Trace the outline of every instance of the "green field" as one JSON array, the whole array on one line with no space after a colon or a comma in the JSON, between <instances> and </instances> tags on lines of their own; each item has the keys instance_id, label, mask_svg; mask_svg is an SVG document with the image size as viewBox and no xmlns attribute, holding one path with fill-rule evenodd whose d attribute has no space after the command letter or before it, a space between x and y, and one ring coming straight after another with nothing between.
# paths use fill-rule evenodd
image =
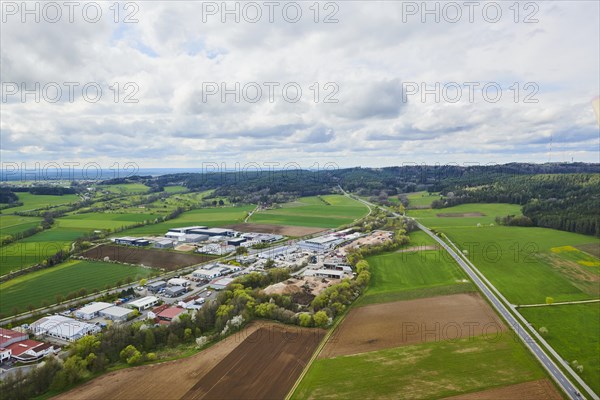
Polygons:
<instances>
[{"instance_id":1,"label":"green field","mask_svg":"<svg viewBox=\"0 0 600 400\"><path fill-rule=\"evenodd\" d=\"M100 262L82 261L69 261L58 266L49 268L24 275L0 284L0 313L4 315L12 315L17 308L20 312L25 311L29 306L40 307L43 303L52 304L56 302L57 294L65 297L70 293L78 291L84 287L90 294L94 289L103 290L108 285L115 286L118 281L124 282L129 277L135 280L149 276L153 270L152 269Z\"/></svg>"},{"instance_id":2,"label":"green field","mask_svg":"<svg viewBox=\"0 0 600 400\"><path fill-rule=\"evenodd\" d=\"M254 223L281 225L333 228L350 223L367 214L368 208L361 203L348 197L340 195L329 195L327 196L321 196L322 200L318 196L300 198L296 201L289 203L283 204L281 208L257 212L252 217L249 222Z\"/></svg>"},{"instance_id":3,"label":"green field","mask_svg":"<svg viewBox=\"0 0 600 400\"><path fill-rule=\"evenodd\" d=\"M243 222L247 213L255 208L253 205L244 205L246 206L226 207L199 209L185 212L176 218L162 223L148 225L141 227L130 229L119 234L123 236L128 235L138 236L143 235L164 235L169 229L178 227L198 225L202 225L212 227L216 227Z\"/></svg>"},{"instance_id":4,"label":"green field","mask_svg":"<svg viewBox=\"0 0 600 400\"><path fill-rule=\"evenodd\" d=\"M409 201L408 207L425 207L430 206L433 201L441 199L439 194L430 194L425 191L417 192L408 194L407 197Z\"/></svg>"},{"instance_id":5,"label":"green field","mask_svg":"<svg viewBox=\"0 0 600 400\"><path fill-rule=\"evenodd\" d=\"M427 296L449 294L473 290L472 285L457 264L449 257L445 251L432 250L424 251L392 252L372 256L367 258L370 265L371 279L368 288L358 301L357 305L403 300L410 298L419 297L419 290L430 289L422 292Z\"/></svg>"},{"instance_id":6,"label":"green field","mask_svg":"<svg viewBox=\"0 0 600 400\"><path fill-rule=\"evenodd\" d=\"M68 250L72 242L82 235L82 231L60 228L51 228L24 239L18 241L5 246L0 247L0 276L12 271L27 267L39 262L51 256L60 250Z\"/></svg>"},{"instance_id":7,"label":"green field","mask_svg":"<svg viewBox=\"0 0 600 400\"><path fill-rule=\"evenodd\" d=\"M499 204L465 204L459 206L435 210L418 210L409 212L426 226L442 231L462 250L466 250L470 259L477 267L503 294L507 299L515 304L528 304L543 303L547 296L554 297L555 301L581 300L595 298L600 295L600 288L596 281L600 270L594 263L593 257L576 249L572 251L557 251L556 248L599 242L595 238L578 234L537 227L511 227L490 225L497 215L518 214L518 206ZM437 213L467 213L478 212L486 215L483 217L436 217ZM589 263L584 265L578 262Z\"/></svg>"},{"instance_id":8,"label":"green field","mask_svg":"<svg viewBox=\"0 0 600 400\"><path fill-rule=\"evenodd\" d=\"M464 227L466 228L477 227L478 224L485 225L495 224L495 216L517 215L521 215L520 206L509 204L484 204L478 203L476 204L465 204L453 207L438 209L410 210L408 214L412 217L416 218L422 223L429 228L458 227ZM453 217L438 217L437 214L453 214L458 215L462 213L469 213L476 212L483 214L483 216L469 217L451 216Z\"/></svg>"},{"instance_id":9,"label":"green field","mask_svg":"<svg viewBox=\"0 0 600 400\"><path fill-rule=\"evenodd\" d=\"M508 332L496 340L482 336L456 341L440 341L327 359L316 359L294 393L292 399L401 399L405 398L418 399L436 399L461 393L477 391L544 378L544 373L530 354Z\"/></svg>"},{"instance_id":10,"label":"green field","mask_svg":"<svg viewBox=\"0 0 600 400\"><path fill-rule=\"evenodd\" d=\"M105 230L109 229L122 228L146 221L152 221L156 219L158 215L137 213L117 213L105 212L103 213L89 213L75 214L57 219L57 226L70 229L77 229L82 231Z\"/></svg>"},{"instance_id":11,"label":"green field","mask_svg":"<svg viewBox=\"0 0 600 400\"><path fill-rule=\"evenodd\" d=\"M542 307L520 308L519 312L538 329L545 326L548 330L548 334L545 338L554 349L569 363L576 359L584 368L582 377L596 393L600 393L600 342L598 337L600 330L600 303L589 303L587 304L561 305Z\"/></svg>"},{"instance_id":12,"label":"green field","mask_svg":"<svg viewBox=\"0 0 600 400\"><path fill-rule=\"evenodd\" d=\"M80 200L78 195L70 194L60 196L48 195L35 195L25 192L16 193L19 200L23 205L21 206L8 208L3 211L5 214L35 210L37 209L51 207L78 202Z\"/></svg>"},{"instance_id":13,"label":"green field","mask_svg":"<svg viewBox=\"0 0 600 400\"><path fill-rule=\"evenodd\" d=\"M128 184L105 185L96 185L97 190L102 191L108 191L112 193L133 194L138 194L147 192L149 189L149 187L143 184L135 183L126 183Z\"/></svg>"},{"instance_id":14,"label":"green field","mask_svg":"<svg viewBox=\"0 0 600 400\"><path fill-rule=\"evenodd\" d=\"M168 193L175 193L184 192L188 190L189 189L185 187L180 185L175 185L173 186L166 186L164 187L164 191Z\"/></svg>"},{"instance_id":15,"label":"green field","mask_svg":"<svg viewBox=\"0 0 600 400\"><path fill-rule=\"evenodd\" d=\"M6 215L0 214L0 237L4 237L21 233L29 229L37 227L43 219L36 217L24 217L16 215Z\"/></svg>"}]
</instances>

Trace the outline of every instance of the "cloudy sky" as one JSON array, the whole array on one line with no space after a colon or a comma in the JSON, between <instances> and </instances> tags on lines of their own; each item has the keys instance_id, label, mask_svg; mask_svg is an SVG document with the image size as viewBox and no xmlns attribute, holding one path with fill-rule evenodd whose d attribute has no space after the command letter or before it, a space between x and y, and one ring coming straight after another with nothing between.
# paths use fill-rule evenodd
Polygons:
<instances>
[{"instance_id":1,"label":"cloudy sky","mask_svg":"<svg viewBox=\"0 0 600 400\"><path fill-rule=\"evenodd\" d=\"M498 163L516 161L598 161L599 127L591 102L600 94L600 1L527 1L514 8L512 1L480 2L469 8L462 3L428 2L429 14L419 2L373 1L230 3L190 1L157 1L80 3L71 10L60 1L51 6L29 2L31 13L26 13L21 2L3 2L0 46L2 93L0 133L2 162L96 162L103 166L134 161L141 167L199 167L203 163L294 162L305 168L330 162L342 166L382 166L409 163Z\"/></svg>"}]
</instances>

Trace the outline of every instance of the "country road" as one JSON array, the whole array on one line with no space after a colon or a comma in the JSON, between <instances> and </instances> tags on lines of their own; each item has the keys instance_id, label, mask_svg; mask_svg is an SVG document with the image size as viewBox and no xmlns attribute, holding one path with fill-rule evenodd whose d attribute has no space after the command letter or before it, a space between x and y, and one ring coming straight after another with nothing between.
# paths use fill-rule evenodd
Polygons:
<instances>
[{"instance_id":1,"label":"country road","mask_svg":"<svg viewBox=\"0 0 600 400\"><path fill-rule=\"evenodd\" d=\"M446 250L467 274L497 311L508 323L512 327L514 331L552 377L568 396L571 399L578 400L584 398L563 372L546 353L539 344L535 341L522 324L523 321L518 321L494 292L499 292L488 281L486 286L486 284L466 261L456 253L454 249L418 221L413 219L421 230L429 235L442 247ZM579 376L573 372L574 377L581 386L586 389L590 397L595 400L600 399ZM547 346L556 358L563 361L563 367L570 369L551 347ZM357 200L375 207L380 207L357 197ZM397 217L402 216L397 213L392 213ZM343 193L348 196L350 195L342 189Z\"/></svg>"}]
</instances>

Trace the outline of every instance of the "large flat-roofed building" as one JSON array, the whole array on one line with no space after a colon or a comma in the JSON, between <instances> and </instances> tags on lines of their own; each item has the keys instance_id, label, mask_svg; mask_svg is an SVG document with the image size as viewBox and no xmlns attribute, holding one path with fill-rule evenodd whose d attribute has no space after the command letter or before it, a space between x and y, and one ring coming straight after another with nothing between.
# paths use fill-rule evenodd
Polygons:
<instances>
[{"instance_id":1,"label":"large flat-roofed building","mask_svg":"<svg viewBox=\"0 0 600 400\"><path fill-rule=\"evenodd\" d=\"M295 253L301 249L297 246L280 246L282 247L277 247L263 250L262 252L256 254L257 257L263 259L269 259L269 258L273 259L279 256Z\"/></svg>"},{"instance_id":2,"label":"large flat-roofed building","mask_svg":"<svg viewBox=\"0 0 600 400\"><path fill-rule=\"evenodd\" d=\"M239 246L243 243L247 241L247 239L245 238L230 238L232 239L228 239L227 242L228 245Z\"/></svg>"},{"instance_id":3,"label":"large flat-roofed building","mask_svg":"<svg viewBox=\"0 0 600 400\"><path fill-rule=\"evenodd\" d=\"M309 269L303 272L303 276L312 276L320 278L341 279L345 278L348 274L346 272L342 271L327 269L317 269L315 270Z\"/></svg>"},{"instance_id":4,"label":"large flat-roofed building","mask_svg":"<svg viewBox=\"0 0 600 400\"><path fill-rule=\"evenodd\" d=\"M206 229L207 229L207 226L188 226L190 227L186 227L172 228L167 231L170 232L174 232L183 233L185 234L192 233L193 230Z\"/></svg>"},{"instance_id":5,"label":"large flat-roofed building","mask_svg":"<svg viewBox=\"0 0 600 400\"><path fill-rule=\"evenodd\" d=\"M202 234L188 233L183 237L181 241L183 241L187 243L197 243L201 242L206 241L210 238L209 237L208 235Z\"/></svg>"},{"instance_id":6,"label":"large flat-roofed building","mask_svg":"<svg viewBox=\"0 0 600 400\"><path fill-rule=\"evenodd\" d=\"M322 236L313 238L298 242L298 245L303 249L309 251L324 252L333 248L344 241L340 238L334 235L326 235Z\"/></svg>"},{"instance_id":7,"label":"large flat-roofed building","mask_svg":"<svg viewBox=\"0 0 600 400\"><path fill-rule=\"evenodd\" d=\"M146 239L139 238L133 237L121 237L119 238L115 238L114 240L115 244L123 245L136 246L141 247L150 245L150 241Z\"/></svg>"},{"instance_id":8,"label":"large flat-roofed building","mask_svg":"<svg viewBox=\"0 0 600 400\"><path fill-rule=\"evenodd\" d=\"M138 309L138 311L142 311L151 307L157 304L158 304L159 300L157 297L153 296L146 296L146 297L132 301L126 304L127 307Z\"/></svg>"},{"instance_id":9,"label":"large flat-roofed building","mask_svg":"<svg viewBox=\"0 0 600 400\"><path fill-rule=\"evenodd\" d=\"M165 295L171 297L177 297L187 292L186 288L182 286L172 286L165 289Z\"/></svg>"},{"instance_id":10,"label":"large flat-roofed building","mask_svg":"<svg viewBox=\"0 0 600 400\"><path fill-rule=\"evenodd\" d=\"M220 272L216 270L202 269L203 268L196 270L191 274L195 277L201 279L213 279L219 276L220 276Z\"/></svg>"},{"instance_id":11,"label":"large flat-roofed building","mask_svg":"<svg viewBox=\"0 0 600 400\"><path fill-rule=\"evenodd\" d=\"M233 282L234 278L219 278L221 279L217 279L209 284L210 287L216 290L222 290L226 288L229 284Z\"/></svg>"},{"instance_id":12,"label":"large flat-roofed building","mask_svg":"<svg viewBox=\"0 0 600 400\"><path fill-rule=\"evenodd\" d=\"M194 234L201 234L211 236L228 236L230 237L235 236L236 231L230 229L220 228L204 228L202 229L193 229L189 231L189 233Z\"/></svg>"},{"instance_id":13,"label":"large flat-roofed building","mask_svg":"<svg viewBox=\"0 0 600 400\"><path fill-rule=\"evenodd\" d=\"M164 236L166 237L164 238L172 239L178 241L184 241L184 239L186 235L186 233L180 232L167 232Z\"/></svg>"},{"instance_id":14,"label":"large flat-roofed building","mask_svg":"<svg viewBox=\"0 0 600 400\"><path fill-rule=\"evenodd\" d=\"M154 243L154 247L157 248L165 249L172 248L174 247L174 243L173 239L170 239L166 238L164 239L156 240Z\"/></svg>"},{"instance_id":15,"label":"large flat-roofed building","mask_svg":"<svg viewBox=\"0 0 600 400\"><path fill-rule=\"evenodd\" d=\"M94 318L98 316L100 311L104 309L112 306L112 304L104 302L93 302L81 308L75 312L75 317L80 319L89 320Z\"/></svg>"},{"instance_id":16,"label":"large flat-roofed building","mask_svg":"<svg viewBox=\"0 0 600 400\"><path fill-rule=\"evenodd\" d=\"M59 315L54 315L50 316L44 317L31 324L30 329L34 335L45 335L68 341L75 341L86 335L100 332L101 328L99 326L87 323Z\"/></svg>"},{"instance_id":17,"label":"large flat-roofed building","mask_svg":"<svg viewBox=\"0 0 600 400\"><path fill-rule=\"evenodd\" d=\"M168 285L173 286L185 286L183 287L190 285L191 282L189 280L181 278L172 278L167 281Z\"/></svg>"},{"instance_id":18,"label":"large flat-roofed building","mask_svg":"<svg viewBox=\"0 0 600 400\"><path fill-rule=\"evenodd\" d=\"M127 319L134 311L130 309L118 306L114 306L107 308L100 311L100 315L105 318L107 318L113 321L126 321Z\"/></svg>"}]
</instances>

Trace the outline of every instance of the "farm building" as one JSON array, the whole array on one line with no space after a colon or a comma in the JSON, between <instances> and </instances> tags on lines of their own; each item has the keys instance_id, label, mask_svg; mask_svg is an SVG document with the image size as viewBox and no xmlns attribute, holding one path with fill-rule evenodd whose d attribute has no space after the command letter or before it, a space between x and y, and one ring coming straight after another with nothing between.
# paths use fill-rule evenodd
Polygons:
<instances>
[{"instance_id":1,"label":"farm building","mask_svg":"<svg viewBox=\"0 0 600 400\"><path fill-rule=\"evenodd\" d=\"M177 319L177 317L186 311L185 309L178 307L170 307L163 310L157 314L156 315L159 321L170 322Z\"/></svg>"},{"instance_id":2,"label":"farm building","mask_svg":"<svg viewBox=\"0 0 600 400\"><path fill-rule=\"evenodd\" d=\"M44 343L32 340L26 340L24 341L15 343L9 346L8 349L11 353L11 357L20 362L31 362L36 361L45 356L58 350L52 344Z\"/></svg>"},{"instance_id":3,"label":"farm building","mask_svg":"<svg viewBox=\"0 0 600 400\"><path fill-rule=\"evenodd\" d=\"M221 279L217 279L209 284L210 287L216 290L222 290L226 288L229 284L233 282L234 278L219 278Z\"/></svg>"},{"instance_id":4,"label":"farm building","mask_svg":"<svg viewBox=\"0 0 600 400\"><path fill-rule=\"evenodd\" d=\"M154 242L154 247L156 248L165 249L172 248L174 247L174 243L173 240L165 238L165 239L158 240Z\"/></svg>"},{"instance_id":5,"label":"farm building","mask_svg":"<svg viewBox=\"0 0 600 400\"><path fill-rule=\"evenodd\" d=\"M112 306L112 304L104 302L93 302L81 308L75 312L75 317L80 319L89 320L94 318L98 316L100 311L107 308Z\"/></svg>"},{"instance_id":6,"label":"farm building","mask_svg":"<svg viewBox=\"0 0 600 400\"><path fill-rule=\"evenodd\" d=\"M167 286L167 282L160 280L161 281L152 282L147 284L147 288L152 292L154 292L154 293Z\"/></svg>"},{"instance_id":7,"label":"farm building","mask_svg":"<svg viewBox=\"0 0 600 400\"><path fill-rule=\"evenodd\" d=\"M333 235L326 235L314 238L313 238L298 242L298 245L303 249L308 251L323 252L327 251L333 248L337 245L343 242L343 240Z\"/></svg>"},{"instance_id":8,"label":"farm building","mask_svg":"<svg viewBox=\"0 0 600 400\"><path fill-rule=\"evenodd\" d=\"M34 335L45 335L68 341L74 341L88 334L99 333L101 329L99 326L83 322L70 318L59 315L53 315L51 316L44 317L31 324L30 329Z\"/></svg>"},{"instance_id":9,"label":"farm building","mask_svg":"<svg viewBox=\"0 0 600 400\"><path fill-rule=\"evenodd\" d=\"M191 283L189 280L181 278L173 278L167 281L169 286L181 286L185 287L189 285Z\"/></svg>"},{"instance_id":10,"label":"farm building","mask_svg":"<svg viewBox=\"0 0 600 400\"><path fill-rule=\"evenodd\" d=\"M100 311L100 315L113 321L126 321L129 316L133 313L133 310L126 308L118 306L114 306L107 308Z\"/></svg>"},{"instance_id":11,"label":"farm building","mask_svg":"<svg viewBox=\"0 0 600 400\"><path fill-rule=\"evenodd\" d=\"M185 234L192 233L193 230L205 229L208 227L206 226L190 226L188 227L172 228L167 231L170 232L174 232L183 233Z\"/></svg>"},{"instance_id":12,"label":"farm building","mask_svg":"<svg viewBox=\"0 0 600 400\"><path fill-rule=\"evenodd\" d=\"M247 239L243 238L231 238L233 239L228 239L227 242L228 245L239 246L243 243L246 242Z\"/></svg>"},{"instance_id":13,"label":"farm building","mask_svg":"<svg viewBox=\"0 0 600 400\"><path fill-rule=\"evenodd\" d=\"M145 239L135 238L137 237L121 237L119 238L115 238L114 240L115 244L123 245L136 246L141 247L150 245L150 241Z\"/></svg>"},{"instance_id":14,"label":"farm building","mask_svg":"<svg viewBox=\"0 0 600 400\"><path fill-rule=\"evenodd\" d=\"M158 304L159 300L157 297L153 296L146 296L146 297L132 301L126 304L129 307L134 308L139 310L137 311L142 311L147 309L157 304Z\"/></svg>"},{"instance_id":15,"label":"farm building","mask_svg":"<svg viewBox=\"0 0 600 400\"><path fill-rule=\"evenodd\" d=\"M198 269L193 272L192 275L197 278L202 279L213 279L221 275L220 274L219 272L215 270L203 269Z\"/></svg>"},{"instance_id":16,"label":"farm building","mask_svg":"<svg viewBox=\"0 0 600 400\"><path fill-rule=\"evenodd\" d=\"M167 288L164 292L166 296L173 297L177 297L187 292L186 288L182 286L172 286Z\"/></svg>"},{"instance_id":17,"label":"farm building","mask_svg":"<svg viewBox=\"0 0 600 400\"><path fill-rule=\"evenodd\" d=\"M22 333L11 329L0 328L0 348L6 348L10 345L14 343L28 339L28 335L26 333Z\"/></svg>"}]
</instances>

